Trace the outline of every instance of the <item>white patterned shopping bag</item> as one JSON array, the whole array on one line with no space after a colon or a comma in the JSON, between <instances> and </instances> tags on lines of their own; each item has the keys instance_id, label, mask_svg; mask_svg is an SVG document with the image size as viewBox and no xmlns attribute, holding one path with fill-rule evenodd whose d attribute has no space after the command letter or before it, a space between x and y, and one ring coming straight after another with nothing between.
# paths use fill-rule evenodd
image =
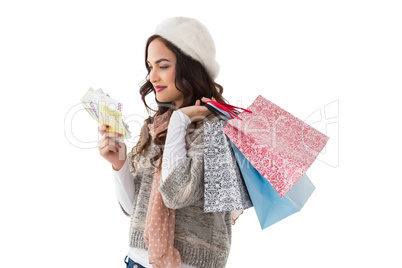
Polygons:
<instances>
[{"instance_id":1,"label":"white patterned shopping bag","mask_svg":"<svg viewBox=\"0 0 402 268\"><path fill-rule=\"evenodd\" d=\"M252 207L252 203L239 168L236 161L230 141L225 134L222 129L226 122L224 119L217 121L208 121L204 122L204 178L205 182L204 209L205 212L217 212L243 210Z\"/></svg>"}]
</instances>

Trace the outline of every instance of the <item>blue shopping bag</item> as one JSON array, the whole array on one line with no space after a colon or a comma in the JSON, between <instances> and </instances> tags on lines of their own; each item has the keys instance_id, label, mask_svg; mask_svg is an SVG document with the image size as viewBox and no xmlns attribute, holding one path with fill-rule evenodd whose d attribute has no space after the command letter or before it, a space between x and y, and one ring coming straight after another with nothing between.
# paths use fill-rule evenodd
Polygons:
<instances>
[{"instance_id":1,"label":"blue shopping bag","mask_svg":"<svg viewBox=\"0 0 402 268\"><path fill-rule=\"evenodd\" d=\"M304 205L315 189L315 187L305 173L282 198L272 186L269 181L262 176L239 150L233 142L231 142L234 153L239 167L244 179L248 191L253 204L262 229L264 229L277 222L301 210Z\"/></svg>"}]
</instances>

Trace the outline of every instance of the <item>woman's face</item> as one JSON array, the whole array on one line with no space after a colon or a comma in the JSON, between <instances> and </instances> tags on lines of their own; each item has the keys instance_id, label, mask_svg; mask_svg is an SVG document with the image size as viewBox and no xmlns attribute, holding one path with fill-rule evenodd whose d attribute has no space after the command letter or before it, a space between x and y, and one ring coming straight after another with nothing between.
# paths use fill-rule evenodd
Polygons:
<instances>
[{"instance_id":1,"label":"woman's face","mask_svg":"<svg viewBox=\"0 0 402 268\"><path fill-rule=\"evenodd\" d=\"M148 48L148 52L147 63L150 68L149 78L151 83L152 83L155 91L156 97L159 102L173 102L178 109L183 103L184 95L175 87L175 75L176 57L174 53L166 47L164 43L159 39L155 39L149 44Z\"/></svg>"}]
</instances>

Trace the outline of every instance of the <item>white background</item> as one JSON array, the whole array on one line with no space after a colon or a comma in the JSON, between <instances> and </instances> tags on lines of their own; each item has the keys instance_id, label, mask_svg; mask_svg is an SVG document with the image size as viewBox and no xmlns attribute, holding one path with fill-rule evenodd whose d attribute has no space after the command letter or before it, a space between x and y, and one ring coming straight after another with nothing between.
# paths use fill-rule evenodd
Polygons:
<instances>
[{"instance_id":1,"label":"white background","mask_svg":"<svg viewBox=\"0 0 402 268\"><path fill-rule=\"evenodd\" d=\"M401 149L400 98L396 96L402 85L402 10L398 1L249 1L245 2L227 1L19 1L0 2L0 53L1 123L0 238L0 267L124 267L123 260L128 248L129 219L121 211L115 196L111 166L97 154L96 142L98 138L96 122L79 106L80 100L89 87L101 88L114 98L124 103L124 112L135 135L146 114L137 89L146 75L144 64L144 43L160 21L171 16L187 16L197 18L207 26L215 40L221 71L217 81L225 87L224 96L234 105L246 107L260 94L331 137L326 149L307 173L317 188L302 211L262 231L253 209L247 210L233 228L232 250L226 267L402 267L400 242L402 238L400 153Z\"/></svg>"}]
</instances>

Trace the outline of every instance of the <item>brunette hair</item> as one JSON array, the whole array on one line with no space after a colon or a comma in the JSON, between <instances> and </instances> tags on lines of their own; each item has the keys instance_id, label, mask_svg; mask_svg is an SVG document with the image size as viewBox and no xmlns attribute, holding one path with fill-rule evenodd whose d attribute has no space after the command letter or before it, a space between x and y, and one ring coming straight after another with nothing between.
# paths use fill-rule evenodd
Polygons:
<instances>
[{"instance_id":1,"label":"brunette hair","mask_svg":"<svg viewBox=\"0 0 402 268\"><path fill-rule=\"evenodd\" d=\"M149 75L151 70L147 62L148 54L148 48L151 42L157 39L163 42L169 50L170 50L176 55L175 78L175 85L178 90L183 93L184 99L181 107L195 105L195 102L203 97L211 98L214 97L217 101L226 102L222 95L223 91L223 87L214 81L200 62L183 53L179 48L169 41L158 35L153 35L146 41L145 54L145 66L148 72L144 83L140 88L141 98L148 112L153 111L155 115L149 117L145 120L140 133L140 138L136 146L132 150L132 160L138 154L144 155L145 150L148 148L151 142L151 138L148 132L148 123L152 123L153 117L161 115L171 109L176 109L171 103L163 103L159 102L155 99L158 105L157 110L152 109L146 102L145 97L154 91ZM151 164L155 166L155 162L162 156L166 138L167 130L160 132L156 137L154 141L159 150L156 156L151 159ZM195 127L196 123L192 123L192 127ZM158 167L161 168L161 161Z\"/></svg>"}]
</instances>

